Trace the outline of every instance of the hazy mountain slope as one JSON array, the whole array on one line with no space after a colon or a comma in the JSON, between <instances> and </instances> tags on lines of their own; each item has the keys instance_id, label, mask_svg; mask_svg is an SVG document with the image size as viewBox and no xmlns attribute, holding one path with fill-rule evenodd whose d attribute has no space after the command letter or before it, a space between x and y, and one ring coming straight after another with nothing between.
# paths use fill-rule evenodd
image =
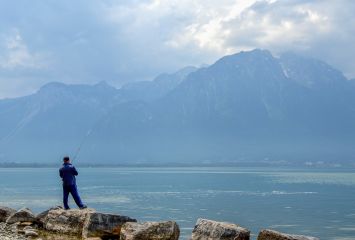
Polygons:
<instances>
[{"instance_id":1,"label":"hazy mountain slope","mask_svg":"<svg viewBox=\"0 0 355 240\"><path fill-rule=\"evenodd\" d=\"M354 103L354 89L346 78L341 73L322 62L312 59L308 59L289 54L285 55L280 58L275 58L267 51L255 50L224 57L211 66L192 73L176 88L164 97L151 103L135 102L119 106L107 116L99 131L109 132L116 137L119 148L110 147L103 153L108 160L112 155L123 161L137 160L148 161L199 161L208 160L215 161L247 158L282 157L328 157L336 155L350 157L354 153L350 145L354 142L355 118L353 109ZM312 78L314 83L307 85Z\"/></svg>"},{"instance_id":2,"label":"hazy mountain slope","mask_svg":"<svg viewBox=\"0 0 355 240\"><path fill-rule=\"evenodd\" d=\"M133 86L125 86L121 89L117 89L110 86L104 81L92 86L88 85L67 85L60 83L53 82L44 86L35 94L25 97L13 99L0 100L0 123L2 127L0 130L0 161L19 161L32 162L39 158L40 161L67 154L72 154L76 151L81 141L86 140L86 136L90 132L95 131L97 126L106 115L111 112L113 107L122 103L139 100L150 101L164 95L175 87L191 72L197 70L192 67L187 67L173 74L167 74L159 76L153 81L149 82L138 82L131 85ZM107 136L96 141L101 142L111 135L109 130ZM144 94L144 92L147 86L147 90Z\"/></svg>"},{"instance_id":3,"label":"hazy mountain slope","mask_svg":"<svg viewBox=\"0 0 355 240\"><path fill-rule=\"evenodd\" d=\"M82 85L76 85L70 86L59 83L51 83L44 86L35 94L18 99L6 100L7 104L7 111L3 113L0 120L2 125L7 122L8 127L7 130L2 132L0 149L5 153L3 157L6 161L7 156L16 156L21 161L35 161L36 155L43 160L43 156L53 156L52 153L59 153L73 149L78 145L78 141L90 128L102 113L109 109L116 94L117 90L103 83L92 86Z\"/></svg>"},{"instance_id":4,"label":"hazy mountain slope","mask_svg":"<svg viewBox=\"0 0 355 240\"><path fill-rule=\"evenodd\" d=\"M290 105L287 109L290 116L299 122L307 122L313 131L318 130L319 133L323 133L342 136L354 133L354 128L355 110L354 106L355 100L355 89L351 82L344 77L342 73L325 63L315 59L309 59L292 54L285 54L280 57L280 62L283 67L285 72L289 79L298 83L306 88L305 94L303 97L303 104L296 101L290 101Z\"/></svg>"},{"instance_id":5,"label":"hazy mountain slope","mask_svg":"<svg viewBox=\"0 0 355 240\"><path fill-rule=\"evenodd\" d=\"M103 83L93 86L71 86L55 83L44 87L36 94L24 98L0 101L0 123L7 127L1 130L0 157L5 161L28 161L52 159L63 153L73 154L80 143L85 139L85 143L80 156L81 161L101 163L173 162L188 163L210 162L259 161L264 159L301 161L310 160L351 160L355 153L352 146L355 142L355 85L344 77L342 73L323 62L288 53L276 58L267 51L258 49L224 57L208 67L199 69L189 68L170 75L161 75L151 82L137 82L117 90Z\"/></svg>"},{"instance_id":6,"label":"hazy mountain slope","mask_svg":"<svg viewBox=\"0 0 355 240\"><path fill-rule=\"evenodd\" d=\"M120 89L120 93L122 96L124 98L131 101L134 100L139 100L150 101L155 100L163 96L172 90L176 87L191 73L198 69L194 67L186 67L176 72L171 74L164 73L158 76L152 81L141 81L130 83L125 85Z\"/></svg>"}]
</instances>

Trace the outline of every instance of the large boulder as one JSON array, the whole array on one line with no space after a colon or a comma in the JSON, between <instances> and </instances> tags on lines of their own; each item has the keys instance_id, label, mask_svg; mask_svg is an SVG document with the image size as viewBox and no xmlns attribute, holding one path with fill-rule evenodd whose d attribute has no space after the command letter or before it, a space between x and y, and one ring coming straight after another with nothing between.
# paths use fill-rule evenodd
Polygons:
<instances>
[{"instance_id":1,"label":"large boulder","mask_svg":"<svg viewBox=\"0 0 355 240\"><path fill-rule=\"evenodd\" d=\"M77 209L65 210L61 208L55 208L49 210L42 213L37 217L42 224L44 229L48 231L69 235L74 235L79 236L85 238L119 238L121 227L125 222L134 222L137 220L124 216L109 214L99 213L92 209L87 209L81 210Z\"/></svg>"},{"instance_id":2,"label":"large boulder","mask_svg":"<svg viewBox=\"0 0 355 240\"><path fill-rule=\"evenodd\" d=\"M49 212L49 211L53 210L64 209L60 206L56 206L58 207L53 207L38 214L36 217L37 222L42 226L44 225L44 221Z\"/></svg>"},{"instance_id":3,"label":"large boulder","mask_svg":"<svg viewBox=\"0 0 355 240\"><path fill-rule=\"evenodd\" d=\"M7 218L6 223L8 224L12 224L18 222L34 222L36 221L36 217L35 216L31 210L27 208L23 208L17 211L18 212L13 213Z\"/></svg>"},{"instance_id":4,"label":"large boulder","mask_svg":"<svg viewBox=\"0 0 355 240\"><path fill-rule=\"evenodd\" d=\"M125 223L122 227L120 236L120 240L178 240L180 232L179 228L176 222L170 221L163 222L156 222L134 223Z\"/></svg>"},{"instance_id":5,"label":"large boulder","mask_svg":"<svg viewBox=\"0 0 355 240\"><path fill-rule=\"evenodd\" d=\"M224 222L218 222L210 220L204 219L198 219L196 224L193 230L191 239L194 240L250 240L250 231L247 229L239 226L235 224Z\"/></svg>"},{"instance_id":6,"label":"large boulder","mask_svg":"<svg viewBox=\"0 0 355 240\"><path fill-rule=\"evenodd\" d=\"M266 229L261 231L260 232L257 239L258 240L319 240L318 238L314 237L299 235L294 235L282 233L272 230Z\"/></svg>"},{"instance_id":7,"label":"large boulder","mask_svg":"<svg viewBox=\"0 0 355 240\"><path fill-rule=\"evenodd\" d=\"M85 223L90 213L96 212L92 209L86 209L82 210L76 209L67 210L61 209L53 209L48 211L48 212L42 221L43 221L43 227L45 230L64 234L81 236L83 229Z\"/></svg>"},{"instance_id":8,"label":"large boulder","mask_svg":"<svg viewBox=\"0 0 355 240\"><path fill-rule=\"evenodd\" d=\"M116 237L119 238L122 225L127 222L136 222L136 220L126 216L117 215L94 212L89 214L87 219L84 225L82 234L83 238L91 238L95 237L108 238Z\"/></svg>"},{"instance_id":9,"label":"large boulder","mask_svg":"<svg viewBox=\"0 0 355 240\"><path fill-rule=\"evenodd\" d=\"M16 210L14 209L2 206L0 206L0 222L5 222L7 220L9 216L16 212Z\"/></svg>"}]
</instances>

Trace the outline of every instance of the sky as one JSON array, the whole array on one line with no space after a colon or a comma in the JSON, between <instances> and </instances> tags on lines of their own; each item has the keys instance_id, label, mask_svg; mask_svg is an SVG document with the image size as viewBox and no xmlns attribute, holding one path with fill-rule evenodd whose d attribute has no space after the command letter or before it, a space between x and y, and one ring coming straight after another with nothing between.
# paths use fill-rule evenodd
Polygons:
<instances>
[{"instance_id":1,"label":"sky","mask_svg":"<svg viewBox=\"0 0 355 240\"><path fill-rule=\"evenodd\" d=\"M119 87L128 82L152 79L163 72L173 72L186 66L199 66L212 63L222 56L256 48L269 49L275 56L286 51L291 51L323 60L339 69L349 78L355 78L355 65L353 59L355 55L355 0L259 0L115 0L30 0L0 0L0 99L16 97L33 93L46 83L55 81L71 84L94 84L101 81L105 81L114 86Z\"/></svg>"}]
</instances>

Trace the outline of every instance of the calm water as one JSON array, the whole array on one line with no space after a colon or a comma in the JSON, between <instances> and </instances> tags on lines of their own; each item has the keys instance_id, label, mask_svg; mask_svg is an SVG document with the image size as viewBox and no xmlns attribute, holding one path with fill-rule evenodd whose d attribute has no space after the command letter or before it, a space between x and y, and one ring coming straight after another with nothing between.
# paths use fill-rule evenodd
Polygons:
<instances>
[{"instance_id":1,"label":"calm water","mask_svg":"<svg viewBox=\"0 0 355 240\"><path fill-rule=\"evenodd\" d=\"M190 235L195 222L199 217L237 223L250 229L254 235L253 240L261 228L272 228L280 231L298 234L313 235L325 240L346 240L355 239L355 173L349 172L298 170L283 170L252 168L227 168L83 168L79 169L78 185L83 199L88 205L101 211L121 214L136 218L140 221L151 220L155 221L172 219L177 221L181 229L181 239L186 239ZM46 209L50 206L61 204L61 183L58 177L58 170L53 168L43 169L18 169L0 169L0 204L17 208L27 206L38 212Z\"/></svg>"}]
</instances>

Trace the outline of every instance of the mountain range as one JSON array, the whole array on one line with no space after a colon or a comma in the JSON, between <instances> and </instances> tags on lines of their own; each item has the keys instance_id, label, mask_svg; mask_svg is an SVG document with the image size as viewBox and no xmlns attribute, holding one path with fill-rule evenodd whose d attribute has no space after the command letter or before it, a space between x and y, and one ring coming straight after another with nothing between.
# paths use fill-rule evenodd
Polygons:
<instances>
[{"instance_id":1,"label":"mountain range","mask_svg":"<svg viewBox=\"0 0 355 240\"><path fill-rule=\"evenodd\" d=\"M210 66L198 68L188 67L172 74L163 74L151 81L134 82L117 89L104 82L93 85L68 85L56 82L47 84L32 95L18 98L0 100L0 162L41 163L52 163L59 162L61 157L67 154L74 156L80 147L80 152L76 160L85 163L108 164L146 164L150 163L207 164L245 163L249 162L270 163L314 163L331 162L336 163L355 162L355 81L347 79L340 71L320 60L305 57L292 53L286 53L276 57L266 50L257 49L223 57Z\"/></svg>"}]
</instances>

